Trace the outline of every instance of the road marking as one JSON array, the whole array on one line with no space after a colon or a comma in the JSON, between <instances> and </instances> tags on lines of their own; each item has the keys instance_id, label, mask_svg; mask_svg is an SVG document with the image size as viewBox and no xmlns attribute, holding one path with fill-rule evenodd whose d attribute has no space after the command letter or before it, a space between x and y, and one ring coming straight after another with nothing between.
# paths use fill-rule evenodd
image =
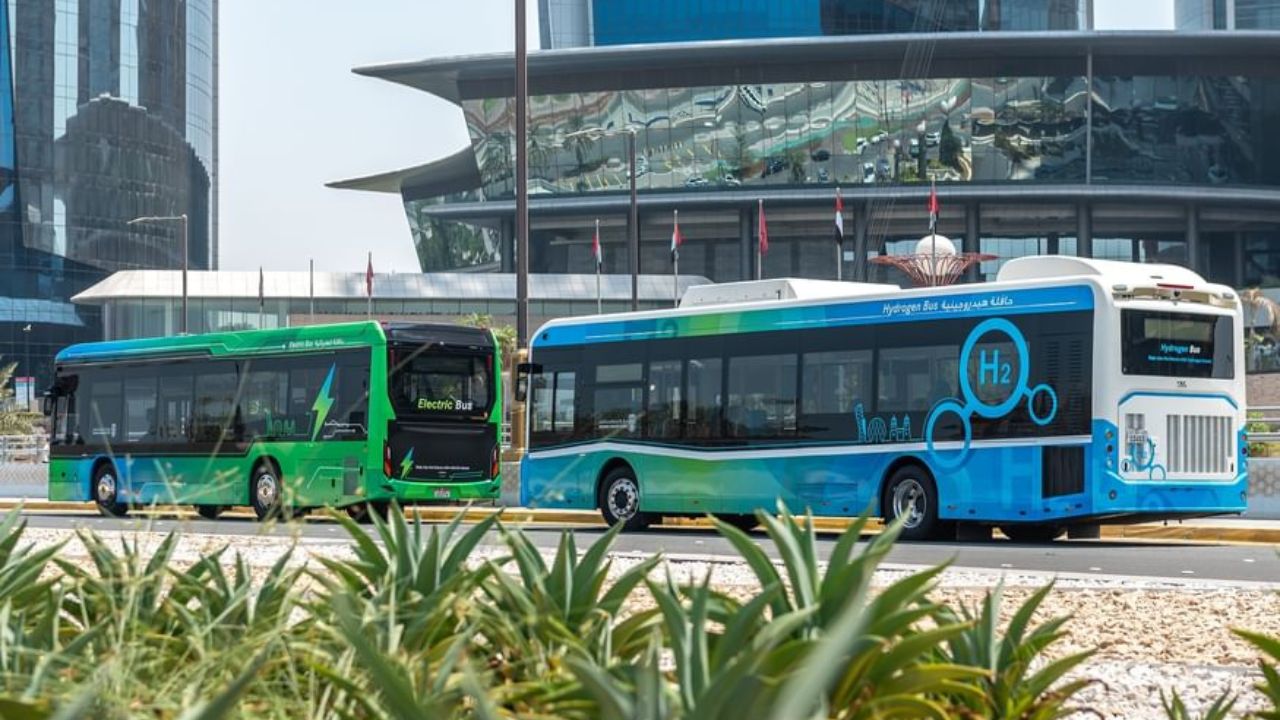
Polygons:
<instances>
[{"instance_id":1,"label":"road marking","mask_svg":"<svg viewBox=\"0 0 1280 720\"><path fill-rule=\"evenodd\" d=\"M1001 563L1001 567L1004 568L1012 568L1014 564L1008 563Z\"/></svg>"},{"instance_id":2,"label":"road marking","mask_svg":"<svg viewBox=\"0 0 1280 720\"><path fill-rule=\"evenodd\" d=\"M1099 567L1094 566L1096 567L1090 567L1089 570L1094 572L1098 572L1102 570L1102 569L1103 568Z\"/></svg>"},{"instance_id":3,"label":"road marking","mask_svg":"<svg viewBox=\"0 0 1280 720\"><path fill-rule=\"evenodd\" d=\"M1182 569L1181 574L1187 575L1191 575L1195 572L1191 570L1183 570Z\"/></svg>"},{"instance_id":4,"label":"road marking","mask_svg":"<svg viewBox=\"0 0 1280 720\"><path fill-rule=\"evenodd\" d=\"M1252 558L1245 558L1244 557L1243 562L1248 563L1254 563L1256 559Z\"/></svg>"}]
</instances>

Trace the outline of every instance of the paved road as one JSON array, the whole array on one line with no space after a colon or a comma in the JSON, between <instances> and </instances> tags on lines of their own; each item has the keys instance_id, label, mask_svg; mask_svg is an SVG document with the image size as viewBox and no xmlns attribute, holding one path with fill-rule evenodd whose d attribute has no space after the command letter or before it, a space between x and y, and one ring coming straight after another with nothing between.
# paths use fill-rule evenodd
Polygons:
<instances>
[{"instance_id":1,"label":"paved road","mask_svg":"<svg viewBox=\"0 0 1280 720\"><path fill-rule=\"evenodd\" d=\"M1093 575L1125 575L1158 578L1263 582L1280 584L1280 555L1275 548L1258 545L1198 544L1076 540L1040 546L998 541L979 543L900 543L889 556L888 563L930 565L952 560L955 567L981 568ZM125 530L147 528L164 533L175 528L190 533L221 534L229 537L257 535L265 531L284 536L294 532L295 527L275 526L268 529L249 519L225 518L218 520L143 518L112 519L86 514L27 513L30 528L60 528L83 527L99 530ZM679 554L735 555L730 545L713 531L693 528L665 528L621 536L615 546L618 551ZM333 522L313 519L300 526L304 538L338 540L345 536L342 527ZM561 528L530 526L525 531L541 547L555 548ZM580 549L604 530L598 527L577 527ZM835 535L827 534L820 537L818 551L825 560L835 543ZM768 551L772 548L763 532L753 535Z\"/></svg>"}]
</instances>

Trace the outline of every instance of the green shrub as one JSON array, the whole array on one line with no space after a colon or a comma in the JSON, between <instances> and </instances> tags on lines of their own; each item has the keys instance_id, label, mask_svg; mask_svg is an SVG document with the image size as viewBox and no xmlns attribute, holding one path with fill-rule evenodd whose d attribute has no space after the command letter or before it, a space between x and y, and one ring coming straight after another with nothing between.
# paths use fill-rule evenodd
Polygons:
<instances>
[{"instance_id":1,"label":"green shrub","mask_svg":"<svg viewBox=\"0 0 1280 720\"><path fill-rule=\"evenodd\" d=\"M492 518L464 529L460 520L427 528L395 511L368 535L344 518L337 519L350 534L352 558L320 560L318 568L293 567L288 552L257 581L244 559L221 548L182 568L174 560L177 536L166 536L149 552L135 541L108 543L88 531L79 535L91 561L86 569L58 556L61 545L34 551L21 543L24 525L17 512L0 520L0 717L200 718L548 718L589 719L887 718L892 717L1049 719L1066 715L1087 680L1064 680L1089 653L1048 660L1043 654L1066 633L1066 617L1032 622L1051 588L1039 590L999 630L1000 589L989 594L978 608L951 608L931 598L942 567L912 573L874 592L871 580L899 533L896 525L863 543L864 517L838 539L825 566L819 563L812 518L796 518L781 507L777 516L758 514L777 561L741 530L716 523L760 582L761 590L741 599L715 589L710 576L686 585L659 571L660 557L647 557L618 572L609 556L620 528L605 532L580 554L573 532L564 532L550 560L525 534ZM1274 659L1264 667L1264 689L1275 702L1280 686L1273 660L1280 656L1276 640L1244 635ZM1177 696L1165 703L1175 720L1190 718ZM1208 717L1224 717L1232 703L1224 699Z\"/></svg>"}]
</instances>

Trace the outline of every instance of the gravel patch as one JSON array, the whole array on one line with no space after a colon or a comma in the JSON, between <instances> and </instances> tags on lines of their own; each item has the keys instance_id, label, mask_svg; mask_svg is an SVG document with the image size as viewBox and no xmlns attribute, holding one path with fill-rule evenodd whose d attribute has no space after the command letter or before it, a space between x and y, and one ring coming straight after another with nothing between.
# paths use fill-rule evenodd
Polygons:
<instances>
[{"instance_id":1,"label":"gravel patch","mask_svg":"<svg viewBox=\"0 0 1280 720\"><path fill-rule=\"evenodd\" d=\"M1104 718L1164 718L1159 693L1177 690L1192 711L1203 709L1226 690L1240 695L1236 713L1261 710L1265 701L1252 687L1260 680L1257 651L1229 631L1237 627L1280 637L1280 585L1193 580L1084 576L1061 576L1039 573L952 568L941 574L934 598L951 604L975 607L991 587L1004 583L1004 620L1036 589L1053 580L1056 586L1038 613L1038 620L1069 614L1069 635L1051 648L1049 656L1057 657L1090 648L1097 652L1072 675L1100 680L1079 695L1080 704ZM175 563L185 565L224 546L228 563L236 552L242 554L257 580L263 578L285 550L294 547L290 565L318 566L317 558L352 558L347 541L293 537L234 537L184 533L174 552ZM729 559L700 556L671 556L653 572L656 580L669 572L678 583L700 581L710 572L714 586L738 598L748 598L760 588L747 564ZM87 553L73 531L28 528L23 539L38 546L66 542L60 556L72 561L87 561ZM137 542L143 554L150 554L164 537L160 532L99 532L108 543ZM920 568L887 565L874 577L874 587L884 587ZM642 560L643 555L617 552L610 573L615 577ZM473 564L504 554L498 547L482 547L469 559ZM629 610L652 608L652 601L642 589L634 594Z\"/></svg>"}]
</instances>

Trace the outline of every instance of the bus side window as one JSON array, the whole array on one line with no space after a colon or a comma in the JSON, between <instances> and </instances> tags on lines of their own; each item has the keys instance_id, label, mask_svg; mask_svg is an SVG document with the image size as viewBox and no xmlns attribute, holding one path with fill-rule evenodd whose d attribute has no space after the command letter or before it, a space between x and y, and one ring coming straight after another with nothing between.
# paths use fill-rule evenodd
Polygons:
<instances>
[{"instance_id":1,"label":"bus side window","mask_svg":"<svg viewBox=\"0 0 1280 720\"><path fill-rule=\"evenodd\" d=\"M699 359L691 359L687 361L687 388L688 408L686 422L685 437L695 439L712 439L719 438L721 434L721 400L722 360L718 357Z\"/></svg>"},{"instance_id":2,"label":"bus side window","mask_svg":"<svg viewBox=\"0 0 1280 720\"><path fill-rule=\"evenodd\" d=\"M648 379L648 404L645 417L645 433L647 437L659 439L674 439L679 437L682 424L681 411L682 406L681 385L682 362L677 360L650 361Z\"/></svg>"}]
</instances>

